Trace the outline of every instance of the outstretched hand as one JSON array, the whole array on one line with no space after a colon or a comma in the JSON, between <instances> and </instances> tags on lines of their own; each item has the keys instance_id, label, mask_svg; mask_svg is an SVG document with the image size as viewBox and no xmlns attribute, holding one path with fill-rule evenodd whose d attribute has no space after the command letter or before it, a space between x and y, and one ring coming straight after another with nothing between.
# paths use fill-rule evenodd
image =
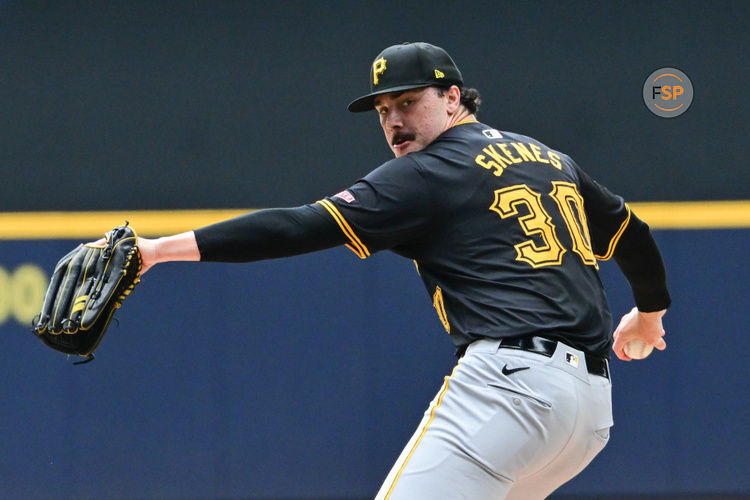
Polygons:
<instances>
[{"instance_id":1,"label":"outstretched hand","mask_svg":"<svg viewBox=\"0 0 750 500\"><path fill-rule=\"evenodd\" d=\"M140 272L141 275L145 274L151 267L157 263L157 256L155 240L138 237L137 242L137 247L141 256L142 264ZM107 241L104 237L100 239L86 244L86 246L99 247L105 246Z\"/></svg>"},{"instance_id":2,"label":"outstretched hand","mask_svg":"<svg viewBox=\"0 0 750 500\"><path fill-rule=\"evenodd\" d=\"M624 345L633 340L641 340L646 344L652 346L658 350L662 350L666 349L666 343L664 339L665 332L662 323L662 318L666 312L666 310L645 313L639 311L634 307L631 311L623 316L613 334L614 342L612 349L618 358L625 361L630 361L633 359L624 353Z\"/></svg>"}]
</instances>

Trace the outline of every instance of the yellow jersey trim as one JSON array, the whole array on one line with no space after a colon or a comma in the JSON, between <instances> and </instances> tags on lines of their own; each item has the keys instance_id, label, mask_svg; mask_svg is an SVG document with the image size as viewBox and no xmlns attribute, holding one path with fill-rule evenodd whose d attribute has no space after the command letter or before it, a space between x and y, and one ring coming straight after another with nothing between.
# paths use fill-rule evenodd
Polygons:
<instances>
[{"instance_id":1,"label":"yellow jersey trim","mask_svg":"<svg viewBox=\"0 0 750 500\"><path fill-rule=\"evenodd\" d=\"M450 376L446 376L445 379L444 386L439 395L436 404L431 410L429 419L425 424L419 436L399 469L388 491L385 496L385 500L389 498L392 493L394 488L407 464L424 436L426 433L434 418L436 410L441 406L443 399L449 388L449 380L453 378L460 363L460 361L454 368Z\"/></svg>"},{"instance_id":2,"label":"yellow jersey trim","mask_svg":"<svg viewBox=\"0 0 750 500\"><path fill-rule=\"evenodd\" d=\"M10 212L0 213L0 240L99 239L105 233L126 220L137 229L140 236L153 237L184 232L252 212L257 209L205 209L201 210L138 210L69 212L59 211L37 212ZM632 202L627 205L654 230L745 229L750 229L750 200L730 200L724 201L670 202Z\"/></svg>"},{"instance_id":3,"label":"yellow jersey trim","mask_svg":"<svg viewBox=\"0 0 750 500\"><path fill-rule=\"evenodd\" d=\"M447 315L444 304L444 300L441 287L437 286L434 294L433 295L433 305L436 310L440 320L448 334L450 334L450 324L448 320Z\"/></svg>"},{"instance_id":4,"label":"yellow jersey trim","mask_svg":"<svg viewBox=\"0 0 750 500\"><path fill-rule=\"evenodd\" d=\"M370 251L361 241L346 220L333 203L326 199L318 201L329 213L351 243L345 245L363 260L369 256L370 256Z\"/></svg>"},{"instance_id":5,"label":"yellow jersey trim","mask_svg":"<svg viewBox=\"0 0 750 500\"><path fill-rule=\"evenodd\" d=\"M617 244L620 238L629 224L631 217L632 212L629 206L626 204L627 211L627 215L625 219L618 230L615 234L611 239L606 253L602 256L594 255L596 259L605 261L611 259L614 253Z\"/></svg>"}]
</instances>

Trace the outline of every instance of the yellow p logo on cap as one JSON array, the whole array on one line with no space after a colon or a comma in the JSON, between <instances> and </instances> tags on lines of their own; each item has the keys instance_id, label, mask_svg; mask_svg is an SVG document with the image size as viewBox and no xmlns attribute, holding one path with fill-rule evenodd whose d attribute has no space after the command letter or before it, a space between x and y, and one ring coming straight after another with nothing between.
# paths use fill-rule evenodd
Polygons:
<instances>
[{"instance_id":1,"label":"yellow p logo on cap","mask_svg":"<svg viewBox=\"0 0 750 500\"><path fill-rule=\"evenodd\" d=\"M373 84L378 86L379 81L379 77L386 69L386 59L380 58L373 63Z\"/></svg>"}]
</instances>

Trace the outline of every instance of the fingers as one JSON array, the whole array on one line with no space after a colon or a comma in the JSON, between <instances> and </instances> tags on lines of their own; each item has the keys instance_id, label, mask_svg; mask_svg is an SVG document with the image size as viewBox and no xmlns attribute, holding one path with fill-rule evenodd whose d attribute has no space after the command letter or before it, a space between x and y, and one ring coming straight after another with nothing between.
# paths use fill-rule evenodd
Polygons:
<instances>
[{"instance_id":1,"label":"fingers","mask_svg":"<svg viewBox=\"0 0 750 500\"><path fill-rule=\"evenodd\" d=\"M664 339L665 332L663 328L661 319L666 311L660 311L649 313L638 312L637 308L633 308L627 314L623 315L618 325L613 334L613 344L612 349L618 359L625 361L633 360L624 351L625 344L633 340L638 339L652 346L658 350L662 351L666 349L666 343Z\"/></svg>"},{"instance_id":2,"label":"fingers","mask_svg":"<svg viewBox=\"0 0 750 500\"><path fill-rule=\"evenodd\" d=\"M621 348L618 352L617 350L614 351L617 358L623 361L633 361L631 360L633 359L626 355L622 349Z\"/></svg>"},{"instance_id":3,"label":"fingers","mask_svg":"<svg viewBox=\"0 0 750 500\"><path fill-rule=\"evenodd\" d=\"M619 336L619 331L616 331L613 337L614 338L613 347L612 347L615 352L622 352L624 344L624 343L620 334Z\"/></svg>"},{"instance_id":4,"label":"fingers","mask_svg":"<svg viewBox=\"0 0 750 500\"><path fill-rule=\"evenodd\" d=\"M78 253L81 247L80 245L74 249L58 261L46 292L41 312L38 316L35 327L35 331L39 333L43 332L47 330L49 321L55 313L59 290L64 280L68 273L68 266Z\"/></svg>"},{"instance_id":5,"label":"fingers","mask_svg":"<svg viewBox=\"0 0 750 500\"><path fill-rule=\"evenodd\" d=\"M666 343L665 341L661 336L654 345L654 347L658 350L662 351L666 349Z\"/></svg>"},{"instance_id":6,"label":"fingers","mask_svg":"<svg viewBox=\"0 0 750 500\"><path fill-rule=\"evenodd\" d=\"M624 346L626 342L621 335L615 340L612 348L614 352L618 359L625 361L631 361L631 359L624 351Z\"/></svg>"},{"instance_id":7,"label":"fingers","mask_svg":"<svg viewBox=\"0 0 750 500\"><path fill-rule=\"evenodd\" d=\"M53 304L48 326L48 331L52 334L56 334L63 333L68 319L70 310L78 287L80 286L78 282L84 260L92 250L79 246L74 256L67 265L66 273L60 284Z\"/></svg>"},{"instance_id":8,"label":"fingers","mask_svg":"<svg viewBox=\"0 0 750 500\"><path fill-rule=\"evenodd\" d=\"M101 239L91 242L84 244L84 246L90 247L101 248L105 247L107 242L106 238L101 238Z\"/></svg>"},{"instance_id":9,"label":"fingers","mask_svg":"<svg viewBox=\"0 0 750 500\"><path fill-rule=\"evenodd\" d=\"M624 346L625 342L622 341L622 337L618 337L613 344L612 349L618 359L625 361L631 361L631 359L624 351Z\"/></svg>"}]
</instances>

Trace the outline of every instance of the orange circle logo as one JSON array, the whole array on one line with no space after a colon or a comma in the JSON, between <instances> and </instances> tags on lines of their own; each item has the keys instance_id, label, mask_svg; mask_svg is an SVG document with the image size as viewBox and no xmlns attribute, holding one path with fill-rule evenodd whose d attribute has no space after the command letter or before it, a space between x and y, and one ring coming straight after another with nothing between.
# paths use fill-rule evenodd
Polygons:
<instances>
[{"instance_id":1,"label":"orange circle logo","mask_svg":"<svg viewBox=\"0 0 750 500\"><path fill-rule=\"evenodd\" d=\"M653 72L646 80L643 87L643 98L647 108L656 115L665 118L674 118L684 113L691 105L693 98L693 84L685 73L675 68L662 68Z\"/></svg>"}]
</instances>

